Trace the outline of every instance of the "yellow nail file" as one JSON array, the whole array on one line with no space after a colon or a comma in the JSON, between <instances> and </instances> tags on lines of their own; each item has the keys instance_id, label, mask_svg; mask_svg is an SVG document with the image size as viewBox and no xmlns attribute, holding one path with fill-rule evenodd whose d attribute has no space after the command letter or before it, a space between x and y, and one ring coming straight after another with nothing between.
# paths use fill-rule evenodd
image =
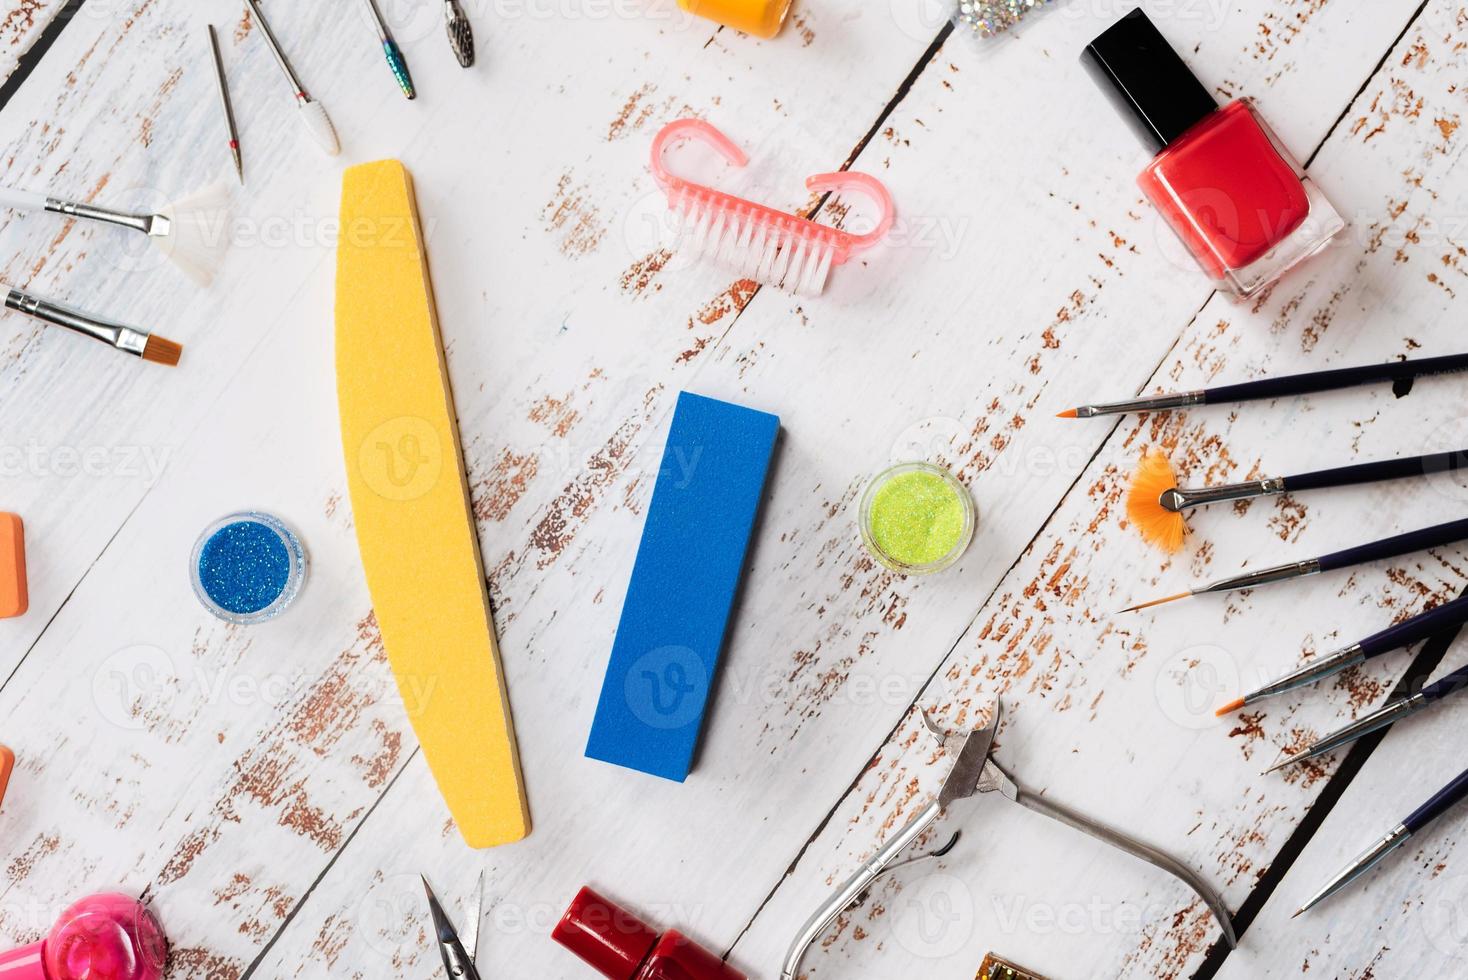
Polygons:
<instances>
[{"instance_id":1,"label":"yellow nail file","mask_svg":"<svg viewBox=\"0 0 1468 980\"><path fill-rule=\"evenodd\" d=\"M357 539L383 642L412 724L444 799L467 844L485 849L523 839L530 826L509 701L496 640L411 176L397 160L351 167L344 175L336 295L336 364L343 445Z\"/></svg>"}]
</instances>

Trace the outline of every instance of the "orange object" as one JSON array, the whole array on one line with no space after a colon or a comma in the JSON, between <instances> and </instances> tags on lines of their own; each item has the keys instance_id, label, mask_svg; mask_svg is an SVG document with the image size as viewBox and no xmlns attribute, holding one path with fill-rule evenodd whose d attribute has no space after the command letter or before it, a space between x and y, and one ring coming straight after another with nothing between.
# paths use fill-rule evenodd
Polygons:
<instances>
[{"instance_id":1,"label":"orange object","mask_svg":"<svg viewBox=\"0 0 1468 980\"><path fill-rule=\"evenodd\" d=\"M14 753L7 747L0 744L0 803L3 801L10 776L14 767L15 759Z\"/></svg>"},{"instance_id":2,"label":"orange object","mask_svg":"<svg viewBox=\"0 0 1468 980\"><path fill-rule=\"evenodd\" d=\"M18 617L28 610L28 596L23 523L16 514L0 513L0 618Z\"/></svg>"},{"instance_id":3,"label":"orange object","mask_svg":"<svg viewBox=\"0 0 1468 980\"><path fill-rule=\"evenodd\" d=\"M1146 456L1133 476L1127 499L1127 516L1146 541L1169 554L1174 554L1182 549L1186 533L1186 525L1182 514L1170 511L1162 506L1161 498L1164 493L1177 487L1177 481L1171 464L1165 454L1154 449Z\"/></svg>"}]
</instances>

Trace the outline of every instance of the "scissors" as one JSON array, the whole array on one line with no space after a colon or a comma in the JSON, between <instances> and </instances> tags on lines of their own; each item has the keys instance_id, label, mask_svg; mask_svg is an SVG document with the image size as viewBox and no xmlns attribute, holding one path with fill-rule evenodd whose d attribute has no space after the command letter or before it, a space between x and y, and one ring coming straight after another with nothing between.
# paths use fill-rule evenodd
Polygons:
<instances>
[{"instance_id":1,"label":"scissors","mask_svg":"<svg viewBox=\"0 0 1468 980\"><path fill-rule=\"evenodd\" d=\"M1184 882L1204 901L1219 923L1230 949L1238 943L1227 909L1222 900L1199 875L1169 855L1019 787L989 756L1003 716L1003 703L997 699L990 724L958 737L938 727L925 710L922 715L925 728L956 760L936 799L890 840L816 911L798 934L787 955L781 976L782 980L795 980L800 962L810 945L881 876L898 868L944 856L955 847L961 835L955 834L941 849L895 865L893 861L937 821L953 803L981 794L997 793L1004 798L1057 821L1153 865Z\"/></svg>"},{"instance_id":2,"label":"scissors","mask_svg":"<svg viewBox=\"0 0 1468 980\"><path fill-rule=\"evenodd\" d=\"M484 877L481 871L478 881L475 909L466 926L469 949L468 952L425 877L421 875L436 935L447 974L453 980L482 980L475 964L484 900Z\"/></svg>"}]
</instances>

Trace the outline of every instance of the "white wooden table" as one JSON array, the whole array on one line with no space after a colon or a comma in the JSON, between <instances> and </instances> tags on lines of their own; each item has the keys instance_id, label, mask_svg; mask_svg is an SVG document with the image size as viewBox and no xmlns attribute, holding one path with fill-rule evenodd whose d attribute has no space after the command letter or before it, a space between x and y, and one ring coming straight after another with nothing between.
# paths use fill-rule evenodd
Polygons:
<instances>
[{"instance_id":1,"label":"white wooden table","mask_svg":"<svg viewBox=\"0 0 1468 980\"><path fill-rule=\"evenodd\" d=\"M755 977L772 977L795 927L841 878L926 802L947 764L918 733L917 704L955 728L976 726L1001 694L1010 712L997 754L1025 783L1175 853L1223 890L1243 937L1235 954L1183 886L1044 819L987 799L958 808L936 833L967 832L948 858L887 879L808 956L809 978L968 980L988 949L1054 977L1448 977L1468 974L1468 867L1454 850L1465 816L1448 818L1350 891L1300 920L1289 915L1330 873L1461 769L1468 703L1451 703L1322 764L1261 778L1278 753L1382 702L1422 654L1402 654L1225 723L1210 714L1220 695L1463 590L1468 566L1458 548L1267 591L1116 619L1114 609L1206 576L1311 555L1464 513L1468 487L1449 481L1368 488L1202 513L1185 555L1164 565L1123 524L1124 477L1146 447L1164 446L1200 481L1465 445L1462 383L1426 381L1401 400L1385 389L1115 422L1057 422L1053 412L1087 399L1462 349L1468 298L1468 9L1461 0L1224 0L1145 4L1221 98L1251 93L1353 225L1331 251L1251 305L1232 304L1186 264L1132 181L1144 155L1076 62L1082 45L1131 4L1078 0L986 52L944 31L922 0L802 0L785 35L765 43L685 17L670 1L471 1L482 64L466 73L449 56L436 2L385 3L421 87L415 104L398 94L354 0L269 1L276 29L343 135L344 158L327 162L303 135L271 58L234 0L3 0L3 179L107 203L158 203L230 174L202 24L220 23L250 178L234 205L236 244L214 289L201 291L109 229L5 216L0 246L7 281L157 329L188 347L179 370L154 369L10 315L0 320L0 508L23 514L30 534L32 610L0 625L0 738L21 756L0 820L0 935L9 944L39 939L62 904L100 887L145 894L167 922L176 977L440 977L417 873L461 910L481 869L490 886L480 965L486 977L589 977L547 934L583 883L701 939ZM385 662L356 553L337 431L332 361L333 221L344 164L396 155L415 173L536 828L527 842L483 853L463 847L432 784ZM698 768L681 787L585 760L583 749L675 395L684 388L779 413L785 432ZM893 242L837 273L823 298L797 301L661 255L646 229L663 206L645 162L657 126L693 112L747 145L755 163L724 186L790 208L807 205L803 177L847 164L887 180L903 215ZM853 507L865 480L889 462L918 457L948 462L972 487L984 517L961 565L926 581L893 577L862 553ZM235 629L211 619L191 596L185 565L191 541L211 519L246 506L274 510L302 532L314 569L299 605L276 623Z\"/></svg>"}]
</instances>

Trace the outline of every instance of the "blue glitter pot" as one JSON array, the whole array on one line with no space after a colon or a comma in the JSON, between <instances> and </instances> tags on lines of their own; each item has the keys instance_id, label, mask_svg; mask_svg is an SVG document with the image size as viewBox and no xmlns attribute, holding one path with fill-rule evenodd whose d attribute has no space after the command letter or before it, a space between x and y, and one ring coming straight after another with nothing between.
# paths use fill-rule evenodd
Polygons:
<instances>
[{"instance_id":1,"label":"blue glitter pot","mask_svg":"<svg viewBox=\"0 0 1468 980\"><path fill-rule=\"evenodd\" d=\"M309 561L297 535L282 522L269 514L247 511L222 518L205 529L194 546L190 562L193 590L207 610L224 621L245 625L260 623L278 616L292 604L303 586Z\"/></svg>"}]
</instances>

